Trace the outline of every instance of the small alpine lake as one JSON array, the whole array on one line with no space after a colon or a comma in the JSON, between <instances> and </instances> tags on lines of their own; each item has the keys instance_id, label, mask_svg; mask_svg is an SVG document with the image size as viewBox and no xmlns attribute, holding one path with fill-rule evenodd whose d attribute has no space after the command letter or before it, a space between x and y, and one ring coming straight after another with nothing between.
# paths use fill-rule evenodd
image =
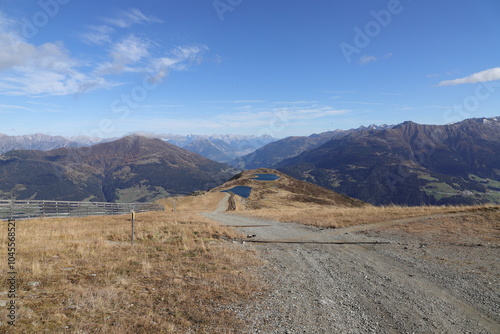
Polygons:
<instances>
[{"instance_id":1,"label":"small alpine lake","mask_svg":"<svg viewBox=\"0 0 500 334\"><path fill-rule=\"evenodd\" d=\"M222 192L234 193L235 194L240 196L244 198L248 198L250 195L252 188L253 187L241 186L235 186L233 188L221 191Z\"/></svg>"},{"instance_id":2,"label":"small alpine lake","mask_svg":"<svg viewBox=\"0 0 500 334\"><path fill-rule=\"evenodd\" d=\"M255 174L256 177L250 179L253 179L251 180L264 181L274 181L280 179L280 177L275 174Z\"/></svg>"}]
</instances>

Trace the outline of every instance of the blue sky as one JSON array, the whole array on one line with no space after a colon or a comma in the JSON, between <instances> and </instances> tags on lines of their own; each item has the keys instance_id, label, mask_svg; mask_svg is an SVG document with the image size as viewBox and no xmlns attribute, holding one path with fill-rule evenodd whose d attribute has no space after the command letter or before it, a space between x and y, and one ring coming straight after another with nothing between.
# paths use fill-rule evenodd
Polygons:
<instances>
[{"instance_id":1,"label":"blue sky","mask_svg":"<svg viewBox=\"0 0 500 334\"><path fill-rule=\"evenodd\" d=\"M388 0L383 1L279 0L147 0L143 1L117 0L98 1L94 0L3 0L0 4L0 133L12 135L39 133L70 136L83 135L114 137L138 131L183 134L268 134L278 138L293 135L307 135L339 128L345 129L372 124L395 124L408 120L430 124L444 124L472 117L500 116L500 2L493 0L464 1Z\"/></svg>"}]
</instances>

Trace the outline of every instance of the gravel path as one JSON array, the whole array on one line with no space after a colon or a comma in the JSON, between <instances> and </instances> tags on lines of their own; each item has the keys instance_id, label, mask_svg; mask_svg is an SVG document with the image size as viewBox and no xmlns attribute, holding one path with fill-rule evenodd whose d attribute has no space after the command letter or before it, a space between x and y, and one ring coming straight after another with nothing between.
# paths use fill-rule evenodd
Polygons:
<instances>
[{"instance_id":1,"label":"gravel path","mask_svg":"<svg viewBox=\"0 0 500 334\"><path fill-rule=\"evenodd\" d=\"M464 247L445 245L424 245L404 235L365 232L370 229L415 220L415 218L362 227L354 227L343 229L323 229L296 224L256 219L221 213L224 208L223 204L217 212L204 214L209 218L238 229L250 237L241 247L254 247L268 263L260 274L270 289L251 305L241 305L232 309L250 324L247 333L500 333L500 325L498 247L470 247L465 252L490 267L484 272L471 272L462 264L453 264L453 260ZM475 269L482 264L475 263Z\"/></svg>"}]
</instances>

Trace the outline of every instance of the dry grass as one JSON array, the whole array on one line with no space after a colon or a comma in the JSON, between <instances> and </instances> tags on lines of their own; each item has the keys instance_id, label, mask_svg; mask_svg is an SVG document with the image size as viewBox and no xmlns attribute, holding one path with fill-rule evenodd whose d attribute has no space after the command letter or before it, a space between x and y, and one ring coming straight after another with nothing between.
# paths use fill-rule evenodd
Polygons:
<instances>
[{"instance_id":1,"label":"dry grass","mask_svg":"<svg viewBox=\"0 0 500 334\"><path fill-rule=\"evenodd\" d=\"M238 211L238 214L249 216L276 220L284 222L294 222L321 227L336 228L377 223L386 221L406 218L458 212L468 212L480 210L488 206L427 206L413 207L391 206L382 207L366 206L357 208L335 207L322 206L318 205L305 204L302 208L293 207L291 208L276 208Z\"/></svg>"},{"instance_id":2,"label":"dry grass","mask_svg":"<svg viewBox=\"0 0 500 334\"><path fill-rule=\"evenodd\" d=\"M445 217L434 219L416 221L411 224L401 224L380 228L379 230L389 232L405 233L412 236L417 239L433 242L449 243L461 245L496 244L500 243L500 211L496 210L476 210L467 215L451 217Z\"/></svg>"},{"instance_id":3,"label":"dry grass","mask_svg":"<svg viewBox=\"0 0 500 334\"><path fill-rule=\"evenodd\" d=\"M175 205L175 210L178 212L210 212L214 210L218 205L221 200L225 197L226 193L218 192L212 193L205 193L204 195L196 196L184 196L168 198L159 200L158 203L164 206L166 211L172 212Z\"/></svg>"},{"instance_id":4,"label":"dry grass","mask_svg":"<svg viewBox=\"0 0 500 334\"><path fill-rule=\"evenodd\" d=\"M221 237L238 237L233 231L212 222L192 212L139 213L136 222L136 242L134 246L130 245L130 216L96 217L18 221L16 234L17 256L16 262L18 294L16 303L20 305L16 333L180 333L189 331L199 333L233 333L242 325L226 305L247 300L258 287L256 279L246 269L259 264L255 255L221 240ZM1 222L0 253L6 254L7 222ZM10 328L5 326L5 312L1 320L0 332L9 332ZM7 259L3 256L2 277L7 273ZM218 198L204 199L204 205L211 206ZM0 291L6 291L6 281L2 279ZM6 300L8 296L0 295L0 300Z\"/></svg>"}]
</instances>

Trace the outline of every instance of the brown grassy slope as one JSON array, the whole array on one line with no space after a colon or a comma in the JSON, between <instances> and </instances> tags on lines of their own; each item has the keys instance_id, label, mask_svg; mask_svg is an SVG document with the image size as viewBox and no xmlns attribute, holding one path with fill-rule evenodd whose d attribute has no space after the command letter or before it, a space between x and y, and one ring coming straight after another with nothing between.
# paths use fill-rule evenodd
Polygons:
<instances>
[{"instance_id":1,"label":"brown grassy slope","mask_svg":"<svg viewBox=\"0 0 500 334\"><path fill-rule=\"evenodd\" d=\"M477 246L485 244L496 244L500 243L500 212L499 208L491 207L477 207L469 210L466 215L462 215L453 217L440 217L435 219L421 220L415 222L411 224L401 224L379 228L380 231L399 233L405 233L423 241L430 242L448 243L469 246Z\"/></svg>"},{"instance_id":2,"label":"brown grassy slope","mask_svg":"<svg viewBox=\"0 0 500 334\"><path fill-rule=\"evenodd\" d=\"M253 188L250 197L246 199L236 196L237 208L237 214L287 222L294 222L322 227L337 228L375 223L398 219L456 212L471 212L489 207L463 206L431 206L409 207L396 206L376 207L312 184L297 180L273 169L262 168L243 172L221 186L210 190L213 194L237 186L248 186ZM275 174L281 177L278 181L260 181L252 180L255 174Z\"/></svg>"},{"instance_id":3,"label":"brown grassy slope","mask_svg":"<svg viewBox=\"0 0 500 334\"><path fill-rule=\"evenodd\" d=\"M240 211L239 214L266 219L271 219L286 222L295 222L310 225L329 228L338 228L377 223L405 218L427 216L438 214L465 212L477 212L489 206L434 206L408 207L393 206L383 207L367 206L359 208L325 207L316 206L314 207L308 207L304 206L303 208L281 208L277 207L266 209Z\"/></svg>"},{"instance_id":4,"label":"brown grassy slope","mask_svg":"<svg viewBox=\"0 0 500 334\"><path fill-rule=\"evenodd\" d=\"M214 211L217 207L220 201L224 198L226 194L219 191L215 192L203 193L203 195L195 196L182 196L166 198L162 199L157 202L164 206L166 211L173 211L175 206L176 211L181 212L192 213L209 212Z\"/></svg>"},{"instance_id":5,"label":"brown grassy slope","mask_svg":"<svg viewBox=\"0 0 500 334\"><path fill-rule=\"evenodd\" d=\"M237 237L233 231L212 222L192 212L183 211L181 204L176 213L169 211L138 214L136 224L136 245L130 246L130 216L96 217L18 221L16 233L17 258L16 263L18 290L16 302L19 306L16 331L5 325L6 309L1 310L0 333L14 332L21 333L124 333L181 332L212 333L236 332L243 326L225 306L231 303L245 301L257 288L258 284L248 269L258 264L254 255L218 239L222 237ZM0 253L6 254L6 222L1 222ZM218 202L219 196L203 199L202 209L211 207ZM7 277L6 259L1 267L2 277ZM0 291L6 291L6 280L1 280ZM190 211L196 211L196 201L189 204ZM0 295L0 300L7 300L7 295Z\"/></svg>"},{"instance_id":6,"label":"brown grassy slope","mask_svg":"<svg viewBox=\"0 0 500 334\"><path fill-rule=\"evenodd\" d=\"M359 207L368 205L360 201L334 192L325 188L306 182L300 181L273 169L261 168L259 169L245 171L239 174L229 181L218 187L211 190L211 192L218 192L229 189L236 186L248 186L253 188L250 197L241 201L243 209L266 209L278 207L287 208L296 208L301 209L305 207L314 206ZM276 174L281 178L274 181L258 181L252 179L255 174Z\"/></svg>"}]
</instances>

